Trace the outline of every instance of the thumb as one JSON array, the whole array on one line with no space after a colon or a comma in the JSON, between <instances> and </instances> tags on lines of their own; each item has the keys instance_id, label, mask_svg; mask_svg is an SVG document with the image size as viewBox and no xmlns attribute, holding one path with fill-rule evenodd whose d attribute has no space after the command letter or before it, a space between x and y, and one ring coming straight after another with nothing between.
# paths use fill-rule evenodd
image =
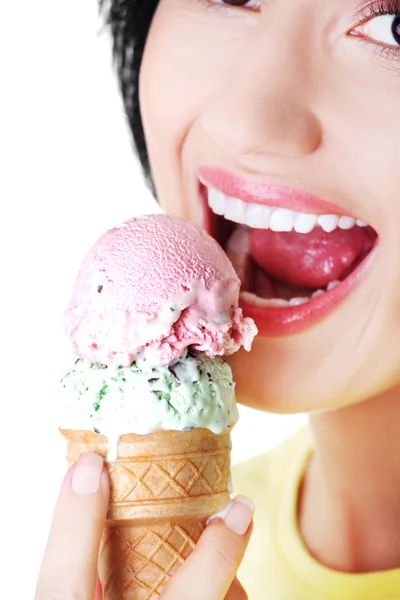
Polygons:
<instances>
[{"instance_id":1,"label":"thumb","mask_svg":"<svg viewBox=\"0 0 400 600\"><path fill-rule=\"evenodd\" d=\"M199 540L193 551L174 575L162 594L160 600L179 600L187 597L187 591L190 590L190 600L222 600L226 595L235 577L245 552L251 535L254 506L250 500L242 496L237 496L222 513L212 518Z\"/></svg>"},{"instance_id":2,"label":"thumb","mask_svg":"<svg viewBox=\"0 0 400 600\"><path fill-rule=\"evenodd\" d=\"M83 453L75 464L69 469L63 481L55 509L53 519L36 590L35 600L49 600L53 598L94 598L97 575L97 564L100 541L105 522L109 496L109 483L102 457L92 453Z\"/></svg>"}]
</instances>

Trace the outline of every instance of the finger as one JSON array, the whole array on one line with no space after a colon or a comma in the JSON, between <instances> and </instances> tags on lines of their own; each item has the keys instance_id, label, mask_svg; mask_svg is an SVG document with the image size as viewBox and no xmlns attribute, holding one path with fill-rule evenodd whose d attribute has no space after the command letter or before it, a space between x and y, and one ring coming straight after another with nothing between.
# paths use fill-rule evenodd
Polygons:
<instances>
[{"instance_id":1,"label":"finger","mask_svg":"<svg viewBox=\"0 0 400 600\"><path fill-rule=\"evenodd\" d=\"M248 596L243 587L237 578L235 578L232 583L225 598L225 600L248 600Z\"/></svg>"},{"instance_id":2,"label":"finger","mask_svg":"<svg viewBox=\"0 0 400 600\"><path fill-rule=\"evenodd\" d=\"M94 453L83 453L75 464L69 469L63 482L54 512L53 519L36 590L35 600L49 600L53 598L71 598L75 597L94 598L97 575L97 566L99 547L107 511L109 496L109 482L102 458Z\"/></svg>"},{"instance_id":3,"label":"finger","mask_svg":"<svg viewBox=\"0 0 400 600\"><path fill-rule=\"evenodd\" d=\"M99 578L97 578L97 580L95 590L95 595L94 600L102 600L102 590L101 583Z\"/></svg>"},{"instance_id":4,"label":"finger","mask_svg":"<svg viewBox=\"0 0 400 600\"><path fill-rule=\"evenodd\" d=\"M187 590L190 590L190 600L220 600L225 597L236 575L237 570L241 562L248 544L252 529L254 506L252 502L243 496L238 496L230 504L227 510L218 517L213 519L206 528L193 551L176 573L161 595L161 600L182 600L187 597Z\"/></svg>"}]
</instances>

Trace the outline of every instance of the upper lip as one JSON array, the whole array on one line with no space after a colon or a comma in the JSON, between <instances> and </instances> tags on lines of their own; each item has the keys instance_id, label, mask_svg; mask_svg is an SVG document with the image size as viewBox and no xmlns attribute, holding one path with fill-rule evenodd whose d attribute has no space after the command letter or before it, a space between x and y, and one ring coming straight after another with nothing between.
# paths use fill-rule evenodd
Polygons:
<instances>
[{"instance_id":1,"label":"upper lip","mask_svg":"<svg viewBox=\"0 0 400 600\"><path fill-rule=\"evenodd\" d=\"M320 215L329 214L352 217L356 219L361 217L341 207L321 199L311 193L271 182L247 179L222 169L211 167L199 167L198 172L198 179L204 186L218 189L228 196L240 199L245 202L266 205L275 208L285 208L293 211Z\"/></svg>"}]
</instances>

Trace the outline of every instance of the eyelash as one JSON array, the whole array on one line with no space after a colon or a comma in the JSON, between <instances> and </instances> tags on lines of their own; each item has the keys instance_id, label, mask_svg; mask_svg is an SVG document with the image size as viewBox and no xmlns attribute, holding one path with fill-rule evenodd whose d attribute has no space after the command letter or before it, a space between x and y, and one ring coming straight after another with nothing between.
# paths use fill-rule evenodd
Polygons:
<instances>
[{"instance_id":1,"label":"eyelash","mask_svg":"<svg viewBox=\"0 0 400 600\"><path fill-rule=\"evenodd\" d=\"M400 0L375 0L375 1L362 7L355 16L358 22L356 27L362 25L376 17L390 15L400 18ZM360 41L374 47L375 52L381 57L388 59L400 60L400 47L389 47L378 43L365 37L360 36ZM209 10L226 11L230 12L236 6L227 4L213 2L213 0L195 0L200 4L205 5ZM256 10L238 6L237 8L253 12Z\"/></svg>"},{"instance_id":2,"label":"eyelash","mask_svg":"<svg viewBox=\"0 0 400 600\"><path fill-rule=\"evenodd\" d=\"M222 2L217 3L212 0L196 0L197 3L202 4L206 8L210 10L225 11L229 11L229 12L233 9L242 10L250 12L256 12L256 9L250 8L243 6L238 5L238 6L226 4Z\"/></svg>"},{"instance_id":3,"label":"eyelash","mask_svg":"<svg viewBox=\"0 0 400 600\"><path fill-rule=\"evenodd\" d=\"M357 27L371 20L376 17L390 15L400 18L400 0L376 0L375 2L363 7L356 16L359 22L358 22ZM389 47L382 44L377 44L377 42L369 39L361 37L361 41L364 43L374 47L376 53L381 57L388 59L400 60L400 47Z\"/></svg>"},{"instance_id":4,"label":"eyelash","mask_svg":"<svg viewBox=\"0 0 400 600\"><path fill-rule=\"evenodd\" d=\"M389 14L395 16L400 16L400 0L377 0L373 3L363 7L355 16L366 21L376 16L381 16ZM210 0L198 0L199 3L211 4L213 2ZM225 6L228 9L235 5L229 5L227 2ZM243 7L237 6L237 8L247 8ZM223 3L221 2L220 6L223 7ZM250 10L255 10L253 9L247 9Z\"/></svg>"},{"instance_id":5,"label":"eyelash","mask_svg":"<svg viewBox=\"0 0 400 600\"><path fill-rule=\"evenodd\" d=\"M369 20L374 17L387 15L400 16L400 0L378 0L372 4L366 6L361 9L358 15L360 17L365 21Z\"/></svg>"}]
</instances>

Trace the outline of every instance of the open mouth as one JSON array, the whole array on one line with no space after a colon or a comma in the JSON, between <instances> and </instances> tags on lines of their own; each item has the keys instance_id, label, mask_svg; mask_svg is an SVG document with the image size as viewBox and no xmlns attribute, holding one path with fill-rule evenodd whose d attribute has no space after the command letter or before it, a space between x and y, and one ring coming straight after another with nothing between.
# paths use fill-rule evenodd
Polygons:
<instances>
[{"instance_id":1,"label":"open mouth","mask_svg":"<svg viewBox=\"0 0 400 600\"><path fill-rule=\"evenodd\" d=\"M343 301L354 287L368 263L368 259L377 243L378 234L372 227L356 216L347 214L339 207L325 202L302 192L268 184L250 183L224 171L208 168L199 170L200 185L199 189L204 211L204 227L222 246L230 259L242 283L240 298L240 303L246 315L254 318L262 335L275 336L297 333L321 320Z\"/></svg>"}]
</instances>

